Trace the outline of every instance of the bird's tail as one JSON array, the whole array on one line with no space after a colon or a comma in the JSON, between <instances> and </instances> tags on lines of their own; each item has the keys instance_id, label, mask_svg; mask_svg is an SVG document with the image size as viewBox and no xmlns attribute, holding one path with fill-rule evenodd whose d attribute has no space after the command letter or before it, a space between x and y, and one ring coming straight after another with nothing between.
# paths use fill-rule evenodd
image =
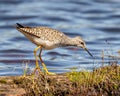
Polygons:
<instances>
[{"instance_id":1,"label":"bird's tail","mask_svg":"<svg viewBox=\"0 0 120 96\"><path fill-rule=\"evenodd\" d=\"M24 26L20 25L22 24L16 23L17 26L15 27L20 28L24 28Z\"/></svg>"}]
</instances>

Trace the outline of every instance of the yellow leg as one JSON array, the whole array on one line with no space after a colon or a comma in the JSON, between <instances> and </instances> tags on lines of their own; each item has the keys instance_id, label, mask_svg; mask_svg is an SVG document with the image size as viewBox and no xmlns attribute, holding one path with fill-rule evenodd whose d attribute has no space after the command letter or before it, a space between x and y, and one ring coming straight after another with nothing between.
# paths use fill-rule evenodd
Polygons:
<instances>
[{"instance_id":1,"label":"yellow leg","mask_svg":"<svg viewBox=\"0 0 120 96\"><path fill-rule=\"evenodd\" d=\"M46 66L43 61L41 57L42 50L42 46L40 49L41 49L39 55L40 60L42 64L44 72L47 74L55 75L54 74L56 73L49 72L47 68L46 67Z\"/></svg>"},{"instance_id":2,"label":"yellow leg","mask_svg":"<svg viewBox=\"0 0 120 96\"><path fill-rule=\"evenodd\" d=\"M41 73L40 67L38 61L36 53L38 50L39 49L42 47L40 46L36 47L34 50L34 54L36 62L36 67L34 71L35 72L37 70Z\"/></svg>"},{"instance_id":3,"label":"yellow leg","mask_svg":"<svg viewBox=\"0 0 120 96\"><path fill-rule=\"evenodd\" d=\"M43 68L46 74L55 75L55 73L51 72L49 72L45 64L43 62L42 64Z\"/></svg>"}]
</instances>

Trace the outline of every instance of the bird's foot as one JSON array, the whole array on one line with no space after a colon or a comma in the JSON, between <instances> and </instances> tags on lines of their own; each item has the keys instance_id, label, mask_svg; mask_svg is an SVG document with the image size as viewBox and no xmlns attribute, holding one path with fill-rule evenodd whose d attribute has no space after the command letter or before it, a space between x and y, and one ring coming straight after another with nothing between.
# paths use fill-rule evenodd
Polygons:
<instances>
[{"instance_id":1,"label":"bird's foot","mask_svg":"<svg viewBox=\"0 0 120 96\"><path fill-rule=\"evenodd\" d=\"M55 73L51 72L47 71L49 70L47 69L45 64L43 62L42 64L44 73L50 75L55 75Z\"/></svg>"},{"instance_id":2,"label":"bird's foot","mask_svg":"<svg viewBox=\"0 0 120 96\"><path fill-rule=\"evenodd\" d=\"M55 73L51 72L50 72L47 70L45 70L45 73L49 75L57 75Z\"/></svg>"},{"instance_id":3,"label":"bird's foot","mask_svg":"<svg viewBox=\"0 0 120 96\"><path fill-rule=\"evenodd\" d=\"M38 67L36 66L33 72L34 74L38 73L42 75L43 75L43 74L39 66Z\"/></svg>"}]
</instances>

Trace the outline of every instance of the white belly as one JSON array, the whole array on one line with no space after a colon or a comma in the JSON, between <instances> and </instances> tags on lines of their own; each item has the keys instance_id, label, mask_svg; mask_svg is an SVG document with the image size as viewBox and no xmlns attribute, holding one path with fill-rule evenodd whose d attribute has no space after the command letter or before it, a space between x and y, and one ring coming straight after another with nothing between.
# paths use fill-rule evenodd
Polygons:
<instances>
[{"instance_id":1,"label":"white belly","mask_svg":"<svg viewBox=\"0 0 120 96\"><path fill-rule=\"evenodd\" d=\"M35 39L34 38L35 43L37 46L41 46L45 49L48 50L53 49L57 47L55 43L56 42L51 42L47 40Z\"/></svg>"}]
</instances>

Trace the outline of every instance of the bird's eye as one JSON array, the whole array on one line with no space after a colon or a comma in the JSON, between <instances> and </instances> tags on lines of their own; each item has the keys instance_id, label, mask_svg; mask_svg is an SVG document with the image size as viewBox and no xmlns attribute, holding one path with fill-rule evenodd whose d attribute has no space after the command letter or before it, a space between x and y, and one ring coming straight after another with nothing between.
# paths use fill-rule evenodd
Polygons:
<instances>
[{"instance_id":1,"label":"bird's eye","mask_svg":"<svg viewBox=\"0 0 120 96\"><path fill-rule=\"evenodd\" d=\"M84 45L83 41L82 43L81 41L81 45Z\"/></svg>"}]
</instances>

